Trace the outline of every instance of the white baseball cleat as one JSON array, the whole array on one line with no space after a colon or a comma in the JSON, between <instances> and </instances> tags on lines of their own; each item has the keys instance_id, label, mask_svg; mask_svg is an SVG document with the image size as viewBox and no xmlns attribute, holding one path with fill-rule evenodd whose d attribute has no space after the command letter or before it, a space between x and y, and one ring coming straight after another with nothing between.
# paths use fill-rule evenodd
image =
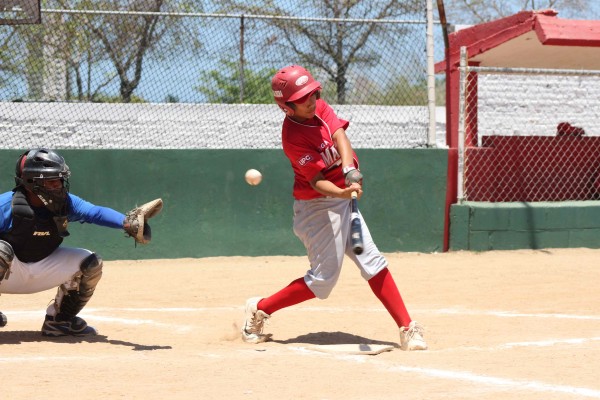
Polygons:
<instances>
[{"instance_id":1,"label":"white baseball cleat","mask_svg":"<svg viewBox=\"0 0 600 400\"><path fill-rule=\"evenodd\" d=\"M423 330L422 326L415 321L413 321L409 324L408 328L404 327L400 327L400 339L401 349L406 351L419 350L425 350L428 348L426 343L423 337Z\"/></svg>"},{"instance_id":2,"label":"white baseball cleat","mask_svg":"<svg viewBox=\"0 0 600 400\"><path fill-rule=\"evenodd\" d=\"M262 334L265 323L271 316L262 311L257 309L257 305L261 298L257 297L247 299L245 311L245 320L244 325L241 331L243 342L258 344L267 341L271 338L272 334Z\"/></svg>"}]
</instances>

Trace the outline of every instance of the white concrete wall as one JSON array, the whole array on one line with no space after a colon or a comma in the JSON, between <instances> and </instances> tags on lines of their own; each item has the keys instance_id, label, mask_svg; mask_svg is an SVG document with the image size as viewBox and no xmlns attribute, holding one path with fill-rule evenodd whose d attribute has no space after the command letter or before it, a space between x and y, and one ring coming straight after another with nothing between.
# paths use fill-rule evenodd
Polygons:
<instances>
[{"instance_id":1,"label":"white concrete wall","mask_svg":"<svg viewBox=\"0 0 600 400\"><path fill-rule=\"evenodd\" d=\"M576 77L570 76L497 75L490 75L480 74L478 80L478 131L480 135L517 135L526 136L535 135L552 136L556 134L557 125L562 122L567 122L574 126L583 128L587 136L600 136L600 75Z\"/></svg>"},{"instance_id":2,"label":"white concrete wall","mask_svg":"<svg viewBox=\"0 0 600 400\"><path fill-rule=\"evenodd\" d=\"M283 113L273 105L164 104L122 104L66 103L55 102L51 103L0 103L0 148L6 149L45 146L52 148L119 149L153 148L160 149L195 148L223 149L228 148L281 148L280 135ZM426 107L335 106L333 106L340 117L351 121L348 134L356 148L418 148L427 146L428 112ZM436 114L444 118L437 123L439 146L445 146L445 114L442 107Z\"/></svg>"}]
</instances>

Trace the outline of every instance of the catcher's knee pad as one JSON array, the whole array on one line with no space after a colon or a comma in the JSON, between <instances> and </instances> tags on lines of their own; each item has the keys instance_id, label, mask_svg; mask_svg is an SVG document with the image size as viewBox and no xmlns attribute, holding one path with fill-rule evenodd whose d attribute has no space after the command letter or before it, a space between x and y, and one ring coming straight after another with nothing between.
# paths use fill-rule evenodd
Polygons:
<instances>
[{"instance_id":1,"label":"catcher's knee pad","mask_svg":"<svg viewBox=\"0 0 600 400\"><path fill-rule=\"evenodd\" d=\"M10 270L11 265L15 255L12 247L7 241L0 240L0 281L8 277Z\"/></svg>"},{"instance_id":2,"label":"catcher's knee pad","mask_svg":"<svg viewBox=\"0 0 600 400\"><path fill-rule=\"evenodd\" d=\"M81 262L80 269L82 273L80 284L80 293L81 291L81 287L84 286L93 290L96 286L100 279L102 274L103 262L100 256L99 257L96 253L92 253Z\"/></svg>"},{"instance_id":3,"label":"catcher's knee pad","mask_svg":"<svg viewBox=\"0 0 600 400\"><path fill-rule=\"evenodd\" d=\"M100 281L102 274L103 263L101 258L96 253L92 253L81 262L80 269L81 274L79 280L78 288L75 290L68 290L63 297L59 306L59 313L67 317L73 317L79 313L91 298L99 281Z\"/></svg>"}]
</instances>

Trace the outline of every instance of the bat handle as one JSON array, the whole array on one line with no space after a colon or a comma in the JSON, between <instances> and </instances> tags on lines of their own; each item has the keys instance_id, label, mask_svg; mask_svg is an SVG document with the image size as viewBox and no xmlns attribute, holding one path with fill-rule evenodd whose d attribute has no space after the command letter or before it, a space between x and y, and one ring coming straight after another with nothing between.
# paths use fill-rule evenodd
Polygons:
<instances>
[{"instance_id":1,"label":"bat handle","mask_svg":"<svg viewBox=\"0 0 600 400\"><path fill-rule=\"evenodd\" d=\"M356 191L352 191L351 194L351 198L353 199L357 199L357 193Z\"/></svg>"}]
</instances>

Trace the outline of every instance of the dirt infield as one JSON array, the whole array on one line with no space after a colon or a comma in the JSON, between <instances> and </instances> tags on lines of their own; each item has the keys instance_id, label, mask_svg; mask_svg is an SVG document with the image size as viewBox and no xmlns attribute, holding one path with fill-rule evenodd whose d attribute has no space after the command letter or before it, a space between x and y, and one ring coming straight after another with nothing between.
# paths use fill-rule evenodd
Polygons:
<instances>
[{"instance_id":1,"label":"dirt infield","mask_svg":"<svg viewBox=\"0 0 600 400\"><path fill-rule=\"evenodd\" d=\"M370 356L329 354L307 349L314 344L362 343L397 344L398 336L394 323L349 261L345 264L340 281L329 299L310 301L274 314L265 330L273 334L274 341L258 345L243 344L238 334L245 300L250 296L271 294L306 272L306 257L250 257L105 262L104 276L91 302L81 315L101 333L92 339L63 338L50 340L39 335L46 305L54 297L54 290L32 295L1 295L0 308L8 317L8 325L0 330L0 399L84 398L89 399L341 399L346 400L385 399L600 399L600 250L580 249L554 249L540 251L496 251L481 253L458 252L438 254L401 253L387 254L391 270L413 318L424 324L430 351L417 352L392 351Z\"/></svg>"}]
</instances>

